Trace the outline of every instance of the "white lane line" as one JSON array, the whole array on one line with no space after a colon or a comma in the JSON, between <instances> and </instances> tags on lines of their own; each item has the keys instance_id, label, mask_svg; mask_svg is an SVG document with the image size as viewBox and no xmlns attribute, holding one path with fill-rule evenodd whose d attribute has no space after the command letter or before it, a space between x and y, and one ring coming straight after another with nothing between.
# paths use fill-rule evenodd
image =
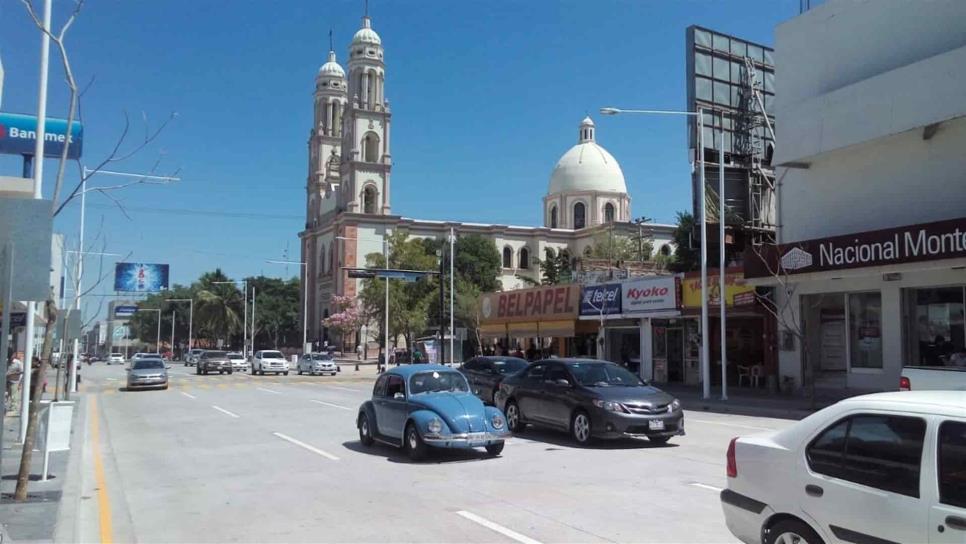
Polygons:
<instances>
[{"instance_id":1,"label":"white lane line","mask_svg":"<svg viewBox=\"0 0 966 544\"><path fill-rule=\"evenodd\" d=\"M185 392L181 392L182 395L187 397L191 399L196 399L196 397L192 395Z\"/></svg>"},{"instance_id":2,"label":"white lane line","mask_svg":"<svg viewBox=\"0 0 966 544\"><path fill-rule=\"evenodd\" d=\"M116 378L104 378L108 381L118 381L118 379Z\"/></svg>"},{"instance_id":3,"label":"white lane line","mask_svg":"<svg viewBox=\"0 0 966 544\"><path fill-rule=\"evenodd\" d=\"M705 484L698 482L690 482L689 485L700 488L710 490L716 492L721 492L722 488Z\"/></svg>"},{"instance_id":4,"label":"white lane line","mask_svg":"<svg viewBox=\"0 0 966 544\"><path fill-rule=\"evenodd\" d=\"M692 418L688 418L686 421L689 423L701 423L748 429L754 430L769 431L775 431L776 429L772 428L762 427L723 422L706 420L701 420Z\"/></svg>"},{"instance_id":5,"label":"white lane line","mask_svg":"<svg viewBox=\"0 0 966 544\"><path fill-rule=\"evenodd\" d=\"M467 511L457 511L456 513L464 518L474 522L487 528L503 535L515 541L525 544L540 544L539 541L535 540L489 520Z\"/></svg>"},{"instance_id":6,"label":"white lane line","mask_svg":"<svg viewBox=\"0 0 966 544\"><path fill-rule=\"evenodd\" d=\"M358 389L336 386L332 385L334 386L328 386L334 389L337 389L345 391L356 392L360 392L363 390Z\"/></svg>"},{"instance_id":7,"label":"white lane line","mask_svg":"<svg viewBox=\"0 0 966 544\"><path fill-rule=\"evenodd\" d=\"M278 432L273 432L273 435L284 440L313 452L334 461L338 461L340 459L336 456L293 438Z\"/></svg>"},{"instance_id":8,"label":"white lane line","mask_svg":"<svg viewBox=\"0 0 966 544\"><path fill-rule=\"evenodd\" d=\"M336 404L326 402L318 400L310 399L310 403L311 402L347 411L351 411L351 408L350 408Z\"/></svg>"},{"instance_id":9,"label":"white lane line","mask_svg":"<svg viewBox=\"0 0 966 544\"><path fill-rule=\"evenodd\" d=\"M234 418L239 418L240 416L222 408L218 406L212 404L212 408Z\"/></svg>"},{"instance_id":10,"label":"white lane line","mask_svg":"<svg viewBox=\"0 0 966 544\"><path fill-rule=\"evenodd\" d=\"M275 394L280 394L280 392L273 390L265 388L260 387L256 387L256 389L262 391Z\"/></svg>"}]
</instances>

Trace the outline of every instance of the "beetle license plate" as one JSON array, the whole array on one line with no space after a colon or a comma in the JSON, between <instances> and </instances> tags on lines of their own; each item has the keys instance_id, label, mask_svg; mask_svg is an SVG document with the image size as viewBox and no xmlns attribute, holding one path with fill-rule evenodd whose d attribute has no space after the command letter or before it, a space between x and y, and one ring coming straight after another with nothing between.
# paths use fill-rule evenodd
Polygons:
<instances>
[{"instance_id":1,"label":"beetle license plate","mask_svg":"<svg viewBox=\"0 0 966 544\"><path fill-rule=\"evenodd\" d=\"M485 433L469 433L467 438L469 443L482 443L485 439Z\"/></svg>"},{"instance_id":2,"label":"beetle license plate","mask_svg":"<svg viewBox=\"0 0 966 544\"><path fill-rule=\"evenodd\" d=\"M665 430L664 420L650 420L648 423L649 430L656 431Z\"/></svg>"}]
</instances>

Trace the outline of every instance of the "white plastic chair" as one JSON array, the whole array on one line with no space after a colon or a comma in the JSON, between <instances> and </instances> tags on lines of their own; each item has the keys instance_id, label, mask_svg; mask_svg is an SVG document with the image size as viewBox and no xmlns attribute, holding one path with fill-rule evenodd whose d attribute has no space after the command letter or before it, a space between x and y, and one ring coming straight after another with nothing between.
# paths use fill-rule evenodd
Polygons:
<instances>
[{"instance_id":1,"label":"white plastic chair","mask_svg":"<svg viewBox=\"0 0 966 544\"><path fill-rule=\"evenodd\" d=\"M744 365L737 365L738 385L740 388L743 379L747 379L750 385L752 381L751 367Z\"/></svg>"}]
</instances>

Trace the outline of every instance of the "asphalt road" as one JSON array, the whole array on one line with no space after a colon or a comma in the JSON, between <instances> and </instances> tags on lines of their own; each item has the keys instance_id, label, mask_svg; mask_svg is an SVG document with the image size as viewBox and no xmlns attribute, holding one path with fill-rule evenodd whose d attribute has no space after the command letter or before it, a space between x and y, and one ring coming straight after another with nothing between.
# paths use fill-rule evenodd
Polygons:
<instances>
[{"instance_id":1,"label":"asphalt road","mask_svg":"<svg viewBox=\"0 0 966 544\"><path fill-rule=\"evenodd\" d=\"M337 377L219 375L197 376L177 363L171 368L172 386L166 391L123 392L125 369L100 363L83 369L84 418L80 509L74 522L78 541L201 542L735 542L723 522L717 491L725 485L725 450L731 437L785 427L789 421L699 412L686 414L687 436L674 438L668 446L656 446L644 441L605 442L590 448L574 447L565 434L531 429L511 441L499 458L487 458L481 453L442 452L424 463L411 464L402 452L386 446L361 447L354 424L357 408L369 395L373 373L348 371Z\"/></svg>"}]
</instances>

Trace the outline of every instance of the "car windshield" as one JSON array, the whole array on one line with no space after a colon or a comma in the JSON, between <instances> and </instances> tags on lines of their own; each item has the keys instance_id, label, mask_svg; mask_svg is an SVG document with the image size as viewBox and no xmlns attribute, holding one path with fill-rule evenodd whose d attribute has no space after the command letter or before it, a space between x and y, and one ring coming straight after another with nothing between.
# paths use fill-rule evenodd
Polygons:
<instances>
[{"instance_id":1,"label":"car windshield","mask_svg":"<svg viewBox=\"0 0 966 544\"><path fill-rule=\"evenodd\" d=\"M636 375L621 367L614 364L604 363L572 363L567 365L579 384L592 387L617 386L636 386L645 384Z\"/></svg>"},{"instance_id":2,"label":"car windshield","mask_svg":"<svg viewBox=\"0 0 966 544\"><path fill-rule=\"evenodd\" d=\"M275 358L279 359L283 358L283 355L278 351L265 351L263 352L262 353L262 358L265 359Z\"/></svg>"},{"instance_id":3,"label":"car windshield","mask_svg":"<svg viewBox=\"0 0 966 544\"><path fill-rule=\"evenodd\" d=\"M222 351L209 351L204 354L206 358L223 358L227 356L226 352Z\"/></svg>"},{"instance_id":4,"label":"car windshield","mask_svg":"<svg viewBox=\"0 0 966 544\"><path fill-rule=\"evenodd\" d=\"M468 392L469 388L465 378L462 374L452 371L434 371L432 372L422 372L414 374L410 380L410 391L412 395L424 393L441 392Z\"/></svg>"},{"instance_id":5,"label":"car windshield","mask_svg":"<svg viewBox=\"0 0 966 544\"><path fill-rule=\"evenodd\" d=\"M233 353L232 354L228 354L228 358L232 360L243 360L243 356L241 354Z\"/></svg>"},{"instance_id":6,"label":"car windshield","mask_svg":"<svg viewBox=\"0 0 966 544\"><path fill-rule=\"evenodd\" d=\"M333 360L333 356L328 354L312 354L311 359L315 361L329 361Z\"/></svg>"},{"instance_id":7,"label":"car windshield","mask_svg":"<svg viewBox=\"0 0 966 544\"><path fill-rule=\"evenodd\" d=\"M162 360L158 359L143 359L138 361L133 364L133 370L154 369L163 369L165 365Z\"/></svg>"},{"instance_id":8,"label":"car windshield","mask_svg":"<svg viewBox=\"0 0 966 544\"><path fill-rule=\"evenodd\" d=\"M512 374L528 366L528 362L526 360L518 358L506 358L508 359L493 360L492 362L493 366L499 374L504 375Z\"/></svg>"}]
</instances>

